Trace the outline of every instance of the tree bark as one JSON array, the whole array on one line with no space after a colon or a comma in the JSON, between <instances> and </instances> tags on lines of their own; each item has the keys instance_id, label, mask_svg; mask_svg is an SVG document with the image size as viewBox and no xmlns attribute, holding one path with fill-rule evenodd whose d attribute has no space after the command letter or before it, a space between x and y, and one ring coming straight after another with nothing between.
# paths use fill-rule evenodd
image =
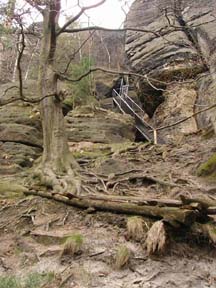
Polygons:
<instances>
[{"instance_id":1,"label":"tree bark","mask_svg":"<svg viewBox=\"0 0 216 288\"><path fill-rule=\"evenodd\" d=\"M58 20L58 16L60 11L60 0L49 1L43 13L43 33L40 58L38 84L40 97L44 97L46 95L52 94L55 96L46 98L41 103L41 115L43 131L43 149L42 162L37 172L39 172L38 176L40 176L41 183L52 188L58 192L65 191L68 187L69 182L73 187L75 174L71 166L75 163L69 156L69 151L65 131L64 117L62 110L62 101L61 97L63 94L58 90L57 83L58 79L56 73L54 72L56 45L56 28Z\"/></svg>"}]
</instances>

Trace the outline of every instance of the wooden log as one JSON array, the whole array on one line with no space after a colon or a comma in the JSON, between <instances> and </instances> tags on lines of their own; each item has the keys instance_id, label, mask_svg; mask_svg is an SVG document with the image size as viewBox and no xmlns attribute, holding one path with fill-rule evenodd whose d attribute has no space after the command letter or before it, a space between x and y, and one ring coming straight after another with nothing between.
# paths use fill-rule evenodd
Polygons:
<instances>
[{"instance_id":1,"label":"wooden log","mask_svg":"<svg viewBox=\"0 0 216 288\"><path fill-rule=\"evenodd\" d=\"M138 197L134 196L132 197L128 196L110 195L87 195L89 196L84 196L80 197L83 199L100 200L116 202L122 203L121 202L131 203L135 203L139 205L139 206L146 205L150 206L154 206L158 205L159 206L178 207L182 206L182 202L180 200L168 199L160 199L152 198ZM70 199L74 198L74 195L70 193L66 193L63 195Z\"/></svg>"},{"instance_id":2,"label":"wooden log","mask_svg":"<svg viewBox=\"0 0 216 288\"><path fill-rule=\"evenodd\" d=\"M193 203L197 203L201 204L201 205L204 209L208 209L210 207L216 207L216 199L212 198L211 198L207 196L192 198L185 197L184 195L180 195L180 198L183 204L185 205L189 205Z\"/></svg>"},{"instance_id":3,"label":"wooden log","mask_svg":"<svg viewBox=\"0 0 216 288\"><path fill-rule=\"evenodd\" d=\"M186 225L190 225L196 220L197 212L193 210L184 209L180 209L176 207L169 207L147 206L148 205L141 206L136 204L126 203L118 203L106 200L94 200L87 198L80 197L69 199L67 197L57 194L53 195L47 192L26 191L24 195L33 195L55 200L66 204L80 208L93 208L100 211L106 211L116 213L128 214L135 215L139 215L151 217L157 219L164 219L178 222Z\"/></svg>"}]
</instances>

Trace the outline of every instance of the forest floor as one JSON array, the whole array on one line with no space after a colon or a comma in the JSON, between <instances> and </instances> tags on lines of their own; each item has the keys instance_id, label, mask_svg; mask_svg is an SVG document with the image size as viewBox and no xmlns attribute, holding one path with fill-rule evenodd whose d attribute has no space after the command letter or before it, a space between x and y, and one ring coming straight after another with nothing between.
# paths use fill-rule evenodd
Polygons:
<instances>
[{"instance_id":1,"label":"forest floor","mask_svg":"<svg viewBox=\"0 0 216 288\"><path fill-rule=\"evenodd\" d=\"M89 209L83 210L50 200L34 196L12 195L8 193L0 197L0 288L9 288L22 287L29 288L86 287L123 288L142 287L146 288L167 287L195 288L216 287L216 249L209 243L200 241L190 238L186 241L181 239L170 239L169 247L162 255L148 256L142 241L136 242L128 239L126 225L128 216L124 215L97 211ZM196 176L197 167L215 151L215 138L204 139L201 134L187 136L181 139L174 145L159 145L155 146L143 143L129 143L118 145L84 143L78 144L70 143L70 148L84 169L94 175L105 175L111 179L117 174L121 174L129 180L123 181L105 190L109 194L158 198L178 199L179 195L192 196L207 195L214 197L216 193L216 184L204 181ZM69 235L81 235L83 242L80 253L74 256L66 257L62 256L64 241ZM114 265L116 252L122 245L126 245L132 252L129 265L118 271ZM141 180L135 177L131 181L129 176L136 175L136 169L147 175L176 185L166 186ZM96 188L93 184L91 189Z\"/></svg>"}]
</instances>

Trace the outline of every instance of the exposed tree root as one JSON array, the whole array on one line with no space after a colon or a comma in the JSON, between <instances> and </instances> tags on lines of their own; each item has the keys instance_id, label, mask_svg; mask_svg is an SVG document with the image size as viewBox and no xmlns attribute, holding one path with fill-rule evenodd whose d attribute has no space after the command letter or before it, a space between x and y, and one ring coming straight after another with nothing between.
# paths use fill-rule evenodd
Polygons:
<instances>
[{"instance_id":1,"label":"exposed tree root","mask_svg":"<svg viewBox=\"0 0 216 288\"><path fill-rule=\"evenodd\" d=\"M172 182L166 181L147 175L143 174L141 170L132 169L132 170L127 171L125 172L108 175L97 174L90 172L84 172L84 173L88 178L83 181L87 184L93 184L91 185L98 184L94 187L100 192L104 192L105 194L109 193L109 190L112 189L112 193L115 192L117 186L122 186L128 184L132 184L132 185L136 184L139 186L143 186L147 187L153 185L159 185L162 187L182 187L183 186ZM125 174L129 174L129 176L127 177L121 177L125 175Z\"/></svg>"},{"instance_id":2,"label":"exposed tree root","mask_svg":"<svg viewBox=\"0 0 216 288\"><path fill-rule=\"evenodd\" d=\"M73 194L78 195L81 193L81 178L77 170L78 167L76 163L74 163L73 159L69 159L66 163L58 165L51 163L47 163L43 165L41 162L34 172L34 177L38 179L39 183L37 184L44 186L52 191L53 194L63 194L67 192L67 191L71 191Z\"/></svg>"}]
</instances>

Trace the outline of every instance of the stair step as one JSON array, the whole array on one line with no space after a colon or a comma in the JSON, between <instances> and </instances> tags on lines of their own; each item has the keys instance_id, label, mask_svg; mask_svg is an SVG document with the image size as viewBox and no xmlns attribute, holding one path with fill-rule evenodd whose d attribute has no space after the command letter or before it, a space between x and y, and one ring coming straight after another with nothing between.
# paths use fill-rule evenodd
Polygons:
<instances>
[{"instance_id":1,"label":"stair step","mask_svg":"<svg viewBox=\"0 0 216 288\"><path fill-rule=\"evenodd\" d=\"M135 118L135 125L140 134L142 134L145 139L149 141L154 142L154 134L153 130L154 128L146 122L143 118L145 114L145 113L139 105L132 99L127 95L122 96L120 95L114 90L115 94L116 92L116 97L113 97L113 101L118 108L123 112L124 110L124 113L129 114ZM163 144L166 142L158 136L157 139L157 143L159 144Z\"/></svg>"}]
</instances>

